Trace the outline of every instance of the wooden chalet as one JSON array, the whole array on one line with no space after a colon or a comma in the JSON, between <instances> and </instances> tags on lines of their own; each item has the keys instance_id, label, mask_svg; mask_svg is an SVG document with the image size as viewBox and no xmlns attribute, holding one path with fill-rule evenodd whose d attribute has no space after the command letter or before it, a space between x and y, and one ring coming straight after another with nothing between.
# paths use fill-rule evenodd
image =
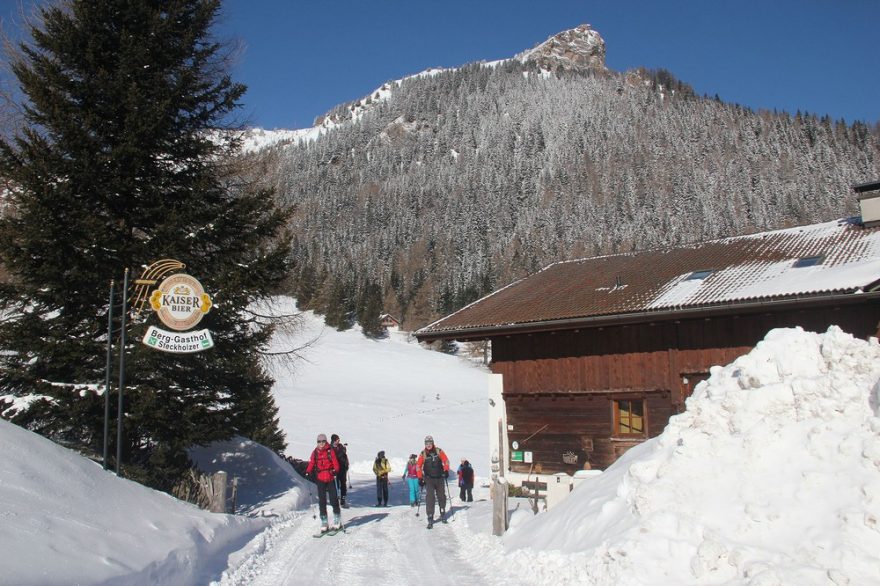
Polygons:
<instances>
[{"instance_id":1,"label":"wooden chalet","mask_svg":"<svg viewBox=\"0 0 880 586\"><path fill-rule=\"evenodd\" d=\"M632 446L661 433L671 416L682 411L696 384L708 377L710 366L724 365L753 348L772 328L798 326L821 333L834 324L858 337L877 336L880 323L880 224L856 218L731 238L668 249L605 256L555 263L532 275L511 284L414 333L419 340L491 341L491 371L498 374L504 426L498 425L500 461L507 471L523 474L573 473L582 468L605 469Z\"/></svg>"},{"instance_id":2,"label":"wooden chalet","mask_svg":"<svg viewBox=\"0 0 880 586\"><path fill-rule=\"evenodd\" d=\"M388 328L399 328L400 324L399 320L390 314L385 313L380 316L380 322L383 327Z\"/></svg>"}]
</instances>

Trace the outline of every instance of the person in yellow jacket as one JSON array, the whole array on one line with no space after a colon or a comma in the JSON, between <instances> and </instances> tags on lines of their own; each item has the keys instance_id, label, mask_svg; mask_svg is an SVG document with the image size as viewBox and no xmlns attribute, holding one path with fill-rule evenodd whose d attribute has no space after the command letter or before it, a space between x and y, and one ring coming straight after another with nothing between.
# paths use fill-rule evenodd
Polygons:
<instances>
[{"instance_id":1,"label":"person in yellow jacket","mask_svg":"<svg viewBox=\"0 0 880 586\"><path fill-rule=\"evenodd\" d=\"M391 469L389 462L385 457L385 451L379 451L377 457L374 462L373 471L376 476L377 488L377 507L388 506L388 496L389 476Z\"/></svg>"}]
</instances>

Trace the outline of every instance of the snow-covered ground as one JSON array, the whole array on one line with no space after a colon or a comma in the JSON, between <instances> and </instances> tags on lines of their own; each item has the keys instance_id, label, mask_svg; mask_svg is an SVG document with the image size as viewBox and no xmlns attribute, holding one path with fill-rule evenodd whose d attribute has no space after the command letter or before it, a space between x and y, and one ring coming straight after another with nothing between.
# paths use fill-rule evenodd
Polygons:
<instances>
[{"instance_id":1,"label":"snow-covered ground","mask_svg":"<svg viewBox=\"0 0 880 586\"><path fill-rule=\"evenodd\" d=\"M486 400L487 370L464 359L426 351L397 332L383 341L368 341L356 331L336 332L306 313L303 329L293 337L278 336L277 350L315 339L294 371L277 370L276 397L291 456L306 459L318 433L338 433L348 445L353 464L351 508L342 511L348 533L317 539L313 490L280 457L240 437L193 453L201 468L226 470L239 478L238 516L210 514L109 474L97 466L35 435L0 420L0 584L421 584L750 584L757 585L880 584L880 344L856 340L834 328L822 334L774 329L756 349L727 366L717 366L661 436L631 450L607 472L578 486L567 500L551 511L533 515L524 502L511 500L511 528L503 538L491 536L491 502L487 500L488 450ZM425 434L431 434L455 464L464 456L474 463L479 478L474 503L460 503L452 480L451 522L426 530L423 509L418 517L408 505L400 475L405 456L420 449ZM393 467L390 508L376 508L371 463L379 449L387 452Z\"/></svg>"}]
</instances>

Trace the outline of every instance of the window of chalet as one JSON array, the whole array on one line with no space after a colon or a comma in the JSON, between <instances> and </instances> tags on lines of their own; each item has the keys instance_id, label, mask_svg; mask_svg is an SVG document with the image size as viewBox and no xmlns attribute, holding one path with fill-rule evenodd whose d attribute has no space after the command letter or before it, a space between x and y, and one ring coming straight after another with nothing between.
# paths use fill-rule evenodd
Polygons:
<instances>
[{"instance_id":1,"label":"window of chalet","mask_svg":"<svg viewBox=\"0 0 880 586\"><path fill-rule=\"evenodd\" d=\"M700 270L692 272L685 280L702 280L708 277L714 270Z\"/></svg>"},{"instance_id":2,"label":"window of chalet","mask_svg":"<svg viewBox=\"0 0 880 586\"><path fill-rule=\"evenodd\" d=\"M810 256L801 258L794 262L793 267L796 268L800 268L814 266L822 263L825 257L821 256Z\"/></svg>"},{"instance_id":3,"label":"window of chalet","mask_svg":"<svg viewBox=\"0 0 880 586\"><path fill-rule=\"evenodd\" d=\"M646 437L645 403L643 399L613 399L614 419L614 426L613 435L616 437Z\"/></svg>"}]
</instances>

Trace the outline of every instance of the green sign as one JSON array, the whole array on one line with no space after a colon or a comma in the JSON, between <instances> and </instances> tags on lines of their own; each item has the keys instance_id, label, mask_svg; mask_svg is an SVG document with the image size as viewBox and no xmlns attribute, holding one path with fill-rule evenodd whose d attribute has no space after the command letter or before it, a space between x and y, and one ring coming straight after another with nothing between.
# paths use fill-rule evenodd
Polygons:
<instances>
[{"instance_id":1,"label":"green sign","mask_svg":"<svg viewBox=\"0 0 880 586\"><path fill-rule=\"evenodd\" d=\"M524 458L523 457L523 452L521 451L512 451L511 454L511 461L514 462L523 462Z\"/></svg>"}]
</instances>

